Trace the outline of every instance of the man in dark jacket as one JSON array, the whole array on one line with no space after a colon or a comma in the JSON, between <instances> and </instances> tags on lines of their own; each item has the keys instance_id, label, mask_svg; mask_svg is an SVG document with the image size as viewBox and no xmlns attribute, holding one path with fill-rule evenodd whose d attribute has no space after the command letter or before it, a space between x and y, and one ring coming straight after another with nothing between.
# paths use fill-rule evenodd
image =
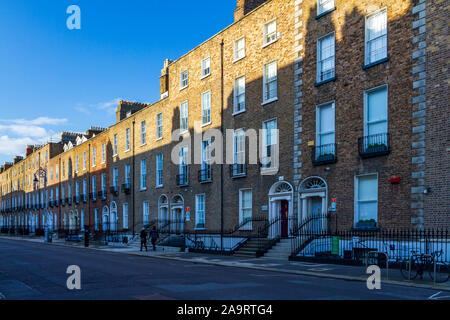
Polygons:
<instances>
[{"instance_id":1,"label":"man in dark jacket","mask_svg":"<svg viewBox=\"0 0 450 320\"><path fill-rule=\"evenodd\" d=\"M143 228L140 233L140 241L141 239L140 251L143 251L143 247L145 247L145 250L148 251L147 244L147 234L144 228Z\"/></svg>"},{"instance_id":2,"label":"man in dark jacket","mask_svg":"<svg viewBox=\"0 0 450 320\"><path fill-rule=\"evenodd\" d=\"M153 247L153 250L156 251L156 243L159 237L158 232L156 229L156 227L153 227L152 231L150 232L150 236Z\"/></svg>"}]
</instances>

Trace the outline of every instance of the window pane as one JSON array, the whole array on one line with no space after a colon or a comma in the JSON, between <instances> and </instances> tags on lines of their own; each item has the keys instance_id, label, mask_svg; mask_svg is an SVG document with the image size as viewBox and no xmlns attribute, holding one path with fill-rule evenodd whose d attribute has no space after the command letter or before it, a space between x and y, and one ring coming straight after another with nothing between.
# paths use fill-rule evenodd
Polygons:
<instances>
[{"instance_id":1,"label":"window pane","mask_svg":"<svg viewBox=\"0 0 450 320\"><path fill-rule=\"evenodd\" d=\"M358 200L361 201L376 201L378 198L378 184L377 177L375 176L364 176L362 177L358 177Z\"/></svg>"}]
</instances>

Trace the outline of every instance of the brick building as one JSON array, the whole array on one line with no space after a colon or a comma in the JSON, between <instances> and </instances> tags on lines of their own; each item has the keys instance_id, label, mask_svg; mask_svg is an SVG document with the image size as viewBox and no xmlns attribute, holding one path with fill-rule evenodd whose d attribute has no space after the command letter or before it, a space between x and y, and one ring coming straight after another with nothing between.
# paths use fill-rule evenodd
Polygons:
<instances>
[{"instance_id":1,"label":"brick building","mask_svg":"<svg viewBox=\"0 0 450 320\"><path fill-rule=\"evenodd\" d=\"M145 226L158 226L163 231L219 233L243 237L260 229L259 218L278 222L268 236L289 236L297 224L314 214L333 215L340 230L370 226L374 228L402 228L449 227L448 193L448 110L446 102L448 49L444 40L446 28L437 22L445 19L444 9L448 8L444 1L400 0L367 1L315 0L287 0L250 1L238 0L234 23L175 61L166 60L160 77L161 99L153 104L121 101L117 109L116 122L107 129L92 128L85 134L65 134L61 143L35 148L24 158L2 167L1 174L2 227L26 226L40 229L51 221L54 229L81 229L88 227L91 231L110 230L133 234ZM39 166L45 169L48 183L46 188L30 183ZM221 148L224 152L223 160L211 164L207 160L217 157ZM426 15L436 17L433 21L426 20Z\"/></svg>"}]
</instances>

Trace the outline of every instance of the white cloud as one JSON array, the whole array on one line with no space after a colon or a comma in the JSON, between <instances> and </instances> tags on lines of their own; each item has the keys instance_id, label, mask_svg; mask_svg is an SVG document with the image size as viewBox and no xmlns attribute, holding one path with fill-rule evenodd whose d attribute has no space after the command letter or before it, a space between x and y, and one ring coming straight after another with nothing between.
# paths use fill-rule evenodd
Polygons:
<instances>
[{"instance_id":1,"label":"white cloud","mask_svg":"<svg viewBox=\"0 0 450 320\"><path fill-rule=\"evenodd\" d=\"M68 122L68 120L64 118L55 118L43 117L39 117L37 118L32 120L18 119L0 119L0 123L1 122L9 124L15 124L31 126L34 125L34 126L45 125L58 125L63 124Z\"/></svg>"},{"instance_id":2,"label":"white cloud","mask_svg":"<svg viewBox=\"0 0 450 320\"><path fill-rule=\"evenodd\" d=\"M55 135L55 131L47 128L49 126L61 125L66 123L67 119L52 118L46 117L41 117L30 120L22 119L0 119L0 155L7 161L12 161L15 155L23 155L25 152L26 145L44 144L53 136Z\"/></svg>"},{"instance_id":3,"label":"white cloud","mask_svg":"<svg viewBox=\"0 0 450 320\"><path fill-rule=\"evenodd\" d=\"M122 98L116 98L109 101L101 102L93 104L89 104L85 105L79 102L75 108L75 110L84 114L89 115L93 112L100 111L106 111L108 114L113 115L115 114L117 107L121 99Z\"/></svg>"}]
</instances>

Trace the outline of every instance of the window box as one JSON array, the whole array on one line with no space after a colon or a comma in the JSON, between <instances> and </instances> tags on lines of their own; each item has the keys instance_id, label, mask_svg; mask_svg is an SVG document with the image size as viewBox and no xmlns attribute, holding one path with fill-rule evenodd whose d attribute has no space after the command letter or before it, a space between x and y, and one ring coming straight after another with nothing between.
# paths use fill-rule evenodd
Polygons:
<instances>
[{"instance_id":1,"label":"window box","mask_svg":"<svg viewBox=\"0 0 450 320\"><path fill-rule=\"evenodd\" d=\"M242 178L247 176L246 164L234 164L232 165L230 165L230 177L235 179L236 178Z\"/></svg>"},{"instance_id":2,"label":"window box","mask_svg":"<svg viewBox=\"0 0 450 320\"><path fill-rule=\"evenodd\" d=\"M332 164L337 162L336 149L336 144L329 144L327 145L317 146L312 149L312 161L314 166L316 166L328 164Z\"/></svg>"},{"instance_id":3,"label":"window box","mask_svg":"<svg viewBox=\"0 0 450 320\"><path fill-rule=\"evenodd\" d=\"M130 194L131 192L131 184L129 183L124 183L122 186L122 192L126 194Z\"/></svg>"},{"instance_id":4,"label":"window box","mask_svg":"<svg viewBox=\"0 0 450 320\"><path fill-rule=\"evenodd\" d=\"M205 228L205 224L203 223L199 223L201 224L196 224L195 229L198 230L204 230Z\"/></svg>"},{"instance_id":5,"label":"window box","mask_svg":"<svg viewBox=\"0 0 450 320\"><path fill-rule=\"evenodd\" d=\"M198 181L201 183L205 183L212 182L212 168L208 167L210 168L199 170L198 175Z\"/></svg>"},{"instance_id":6,"label":"window box","mask_svg":"<svg viewBox=\"0 0 450 320\"><path fill-rule=\"evenodd\" d=\"M355 225L355 229L362 230L375 230L379 227L377 227L377 222L373 219L369 220L361 220Z\"/></svg>"},{"instance_id":7,"label":"window box","mask_svg":"<svg viewBox=\"0 0 450 320\"><path fill-rule=\"evenodd\" d=\"M187 174L180 174L176 176L176 178L177 186L181 187L185 187L189 185L189 175Z\"/></svg>"},{"instance_id":8,"label":"window box","mask_svg":"<svg viewBox=\"0 0 450 320\"><path fill-rule=\"evenodd\" d=\"M385 155L389 154L391 150L390 145L391 136L389 132L384 134L380 134L359 138L358 144L359 146L359 153L361 158L366 158Z\"/></svg>"}]
</instances>

